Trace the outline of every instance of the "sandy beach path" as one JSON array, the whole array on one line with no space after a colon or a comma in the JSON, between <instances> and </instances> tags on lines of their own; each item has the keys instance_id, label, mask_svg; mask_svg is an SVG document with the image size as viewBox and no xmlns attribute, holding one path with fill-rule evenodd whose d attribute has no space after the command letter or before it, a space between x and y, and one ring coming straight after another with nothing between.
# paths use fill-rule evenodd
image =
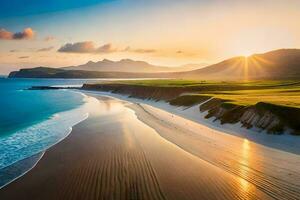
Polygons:
<instances>
[{"instance_id":1,"label":"sandy beach path","mask_svg":"<svg viewBox=\"0 0 300 200\"><path fill-rule=\"evenodd\" d=\"M151 127L158 121L149 116L147 120L154 120L152 125L142 122L139 117L146 121L147 113L137 105L123 102L115 99L104 97L98 97L99 105L94 108L88 119L75 126L70 136L47 151L35 168L19 179L0 190L0 199L8 200L21 199L64 199L144 199L223 199L273 199L271 195L247 180L195 155L162 136ZM176 128L169 129L176 133Z\"/></svg>"}]
</instances>

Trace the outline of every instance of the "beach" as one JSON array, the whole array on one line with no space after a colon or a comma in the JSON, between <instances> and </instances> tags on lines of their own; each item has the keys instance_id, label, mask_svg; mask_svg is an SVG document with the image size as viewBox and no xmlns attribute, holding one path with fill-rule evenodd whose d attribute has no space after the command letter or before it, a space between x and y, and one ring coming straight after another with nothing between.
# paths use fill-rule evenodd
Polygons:
<instances>
[{"instance_id":1,"label":"beach","mask_svg":"<svg viewBox=\"0 0 300 200\"><path fill-rule=\"evenodd\" d=\"M114 98L88 94L98 99L99 104L93 108L86 120L74 126L70 135L64 140L47 150L44 155L34 168L23 176L0 190L0 199L146 199L300 199L300 156L290 153L266 147L241 138L212 130L207 127L184 118L145 104L128 102Z\"/></svg>"}]
</instances>

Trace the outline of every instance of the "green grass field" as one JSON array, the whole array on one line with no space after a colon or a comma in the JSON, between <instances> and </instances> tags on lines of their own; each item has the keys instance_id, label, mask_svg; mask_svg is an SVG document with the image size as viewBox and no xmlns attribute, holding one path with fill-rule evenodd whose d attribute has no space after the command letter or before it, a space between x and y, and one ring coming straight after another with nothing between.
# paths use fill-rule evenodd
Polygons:
<instances>
[{"instance_id":1,"label":"green grass field","mask_svg":"<svg viewBox=\"0 0 300 200\"><path fill-rule=\"evenodd\" d=\"M292 107L296 107L300 108L300 87L296 88L268 89L247 90L227 91L217 91L213 93L207 93L206 95L215 97L217 98L229 100L230 102L241 105L251 105L255 104L259 102L263 102L270 103L278 105L282 105Z\"/></svg>"},{"instance_id":2,"label":"green grass field","mask_svg":"<svg viewBox=\"0 0 300 200\"><path fill-rule=\"evenodd\" d=\"M190 105L204 99L200 96L206 96L223 99L230 103L240 105L253 105L259 102L262 102L291 107L295 107L300 108L300 81L294 81L290 80L284 81L261 81L239 82L225 82L204 81L182 80L161 80L141 80L119 81L116 82L120 84L133 85L147 86L152 87L170 87L170 89L176 87L184 88L188 89L193 88L193 95L189 94L182 98L178 98L172 103L180 103L184 105Z\"/></svg>"}]
</instances>

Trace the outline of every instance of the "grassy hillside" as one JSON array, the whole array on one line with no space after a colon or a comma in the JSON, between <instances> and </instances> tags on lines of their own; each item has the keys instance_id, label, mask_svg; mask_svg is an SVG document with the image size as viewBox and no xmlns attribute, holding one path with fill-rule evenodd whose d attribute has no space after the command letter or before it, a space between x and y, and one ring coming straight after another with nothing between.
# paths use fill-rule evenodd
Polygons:
<instances>
[{"instance_id":1,"label":"grassy hillside","mask_svg":"<svg viewBox=\"0 0 300 200\"><path fill-rule=\"evenodd\" d=\"M237 105L253 105L259 102L263 102L286 106L295 107L300 107L300 81L287 80L285 81L257 81L239 82L225 81L221 82L215 81L206 81L184 80L171 80L163 79L161 80L137 80L110 82L106 82L106 84L119 84L135 86L157 87L178 88L182 88L184 92L190 92L194 94L190 95L183 95L187 97L187 101L190 101L192 97L196 99L200 96L207 96L222 99ZM183 102L183 98L181 97L181 98Z\"/></svg>"},{"instance_id":2,"label":"grassy hillside","mask_svg":"<svg viewBox=\"0 0 300 200\"><path fill-rule=\"evenodd\" d=\"M260 79L296 79L300 77L300 49L281 49L261 54L255 54L251 56L247 57L242 56L238 57L231 58L207 67L200 69L184 73L178 73L178 77L188 78L215 79L247 80Z\"/></svg>"},{"instance_id":3,"label":"grassy hillside","mask_svg":"<svg viewBox=\"0 0 300 200\"><path fill-rule=\"evenodd\" d=\"M180 80L136 80L132 81L120 81L104 82L93 84L85 84L82 89L93 90L108 91L126 95L137 98L157 100L163 100L169 102L171 105L189 107L202 103L199 107L199 111L203 112L207 111L206 118L214 117L215 120L220 120L221 123L235 123L239 122L246 128L256 127L260 129L265 130L270 133L282 133L288 130L293 130L291 134L300 134L300 81L259 81L237 82L228 82Z\"/></svg>"}]
</instances>

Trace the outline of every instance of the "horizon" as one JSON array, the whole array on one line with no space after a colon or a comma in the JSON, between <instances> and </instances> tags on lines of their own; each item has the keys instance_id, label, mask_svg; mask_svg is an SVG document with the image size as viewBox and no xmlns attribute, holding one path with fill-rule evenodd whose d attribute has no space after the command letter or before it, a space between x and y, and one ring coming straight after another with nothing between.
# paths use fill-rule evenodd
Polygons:
<instances>
[{"instance_id":1,"label":"horizon","mask_svg":"<svg viewBox=\"0 0 300 200\"><path fill-rule=\"evenodd\" d=\"M145 1L135 2L128 0L95 0L87 2L82 0L62 2L56 0L52 2L37 2L31 1L24 5L20 0L4 3L0 11L0 74L5 74L23 68L30 68L38 66L55 67L61 67L81 65L91 61L95 62L105 59L116 61L123 59L129 59L147 62L154 65L175 67L190 64L207 63L207 66L235 56L245 56L272 51L278 49L290 49L300 48L300 29L295 21L300 15L297 9L300 3L294 0L272 2L268 0L248 2L237 2L233 0L223 1L200 1L190 0L185 2L175 1Z\"/></svg>"},{"instance_id":2,"label":"horizon","mask_svg":"<svg viewBox=\"0 0 300 200\"><path fill-rule=\"evenodd\" d=\"M254 66L255 70L261 70L262 66L256 61L254 60L257 60L252 58L258 55L262 55L273 52L280 51L292 50L296 50L300 51L300 49L294 48L282 48L280 49L276 49L271 51L258 53L254 53L249 55L239 55L228 58L220 61L216 63L189 63L181 65L175 66L161 66L142 60L137 60L129 58L122 58L118 60L116 60L104 58L103 59L94 61L90 60L84 63L72 66L48 67L50 66L33 66L24 68L25 69L32 69L41 67L42 68L57 68L74 67L78 67L82 65L88 65L89 63L93 63L93 64L101 62L107 61L115 63L118 63L122 61L127 60L134 62L144 62L145 64L152 65L153 67L174 68L180 68L179 72L185 67L189 66L190 65L194 66L193 68L189 69L187 69L187 72L190 71L197 69L203 69L223 62L228 60L235 59L244 58L245 60L243 65L244 71L244 80L247 80L248 62L255 62ZM6 74L1 74L0 72L0 76L5 77L6 77L12 72L16 72L14 71L10 71ZM264 60L264 62L272 62L269 60ZM236 61L234 65L238 64L237 63ZM15 71L19 71L19 69L18 70Z\"/></svg>"}]
</instances>

